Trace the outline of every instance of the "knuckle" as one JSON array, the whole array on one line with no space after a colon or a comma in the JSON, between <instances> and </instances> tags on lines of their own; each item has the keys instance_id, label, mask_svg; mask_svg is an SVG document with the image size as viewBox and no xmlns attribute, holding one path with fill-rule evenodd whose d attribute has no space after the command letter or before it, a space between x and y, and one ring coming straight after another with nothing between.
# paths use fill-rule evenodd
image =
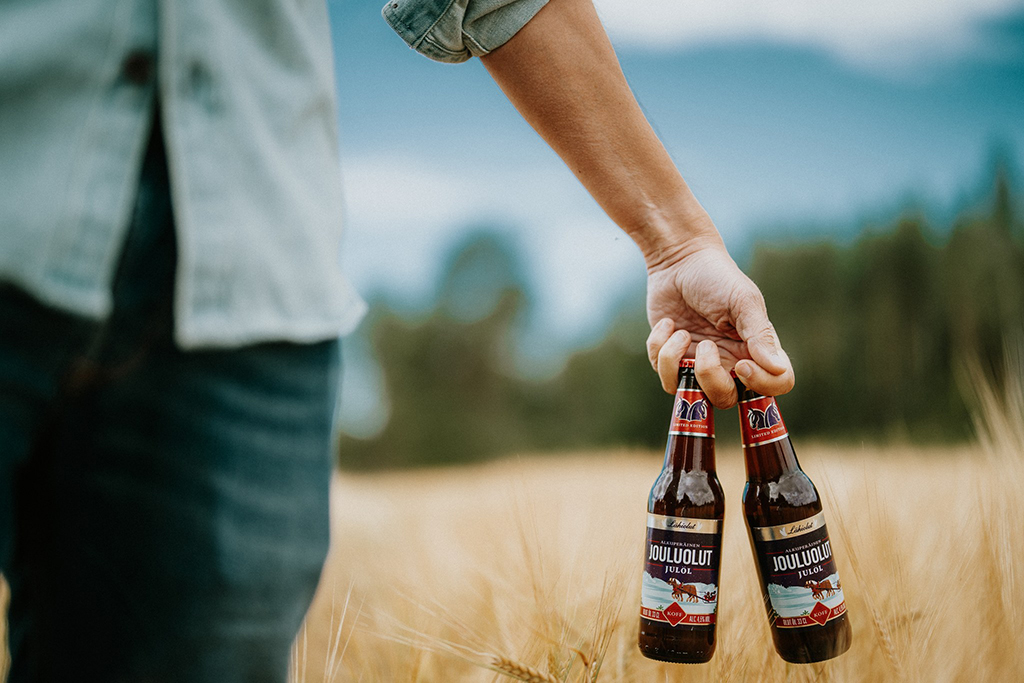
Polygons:
<instances>
[{"instance_id":1,"label":"knuckle","mask_svg":"<svg viewBox=\"0 0 1024 683\"><path fill-rule=\"evenodd\" d=\"M754 285L753 287L745 288L738 292L734 301L734 305L741 310L752 309L761 312L766 312L766 305L762 294Z\"/></svg>"}]
</instances>

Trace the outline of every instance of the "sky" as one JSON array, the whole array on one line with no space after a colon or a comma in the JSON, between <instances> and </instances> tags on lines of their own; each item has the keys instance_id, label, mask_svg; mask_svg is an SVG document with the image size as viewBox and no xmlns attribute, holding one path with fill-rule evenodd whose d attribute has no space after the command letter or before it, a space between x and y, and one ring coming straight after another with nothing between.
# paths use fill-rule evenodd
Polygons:
<instances>
[{"instance_id":1,"label":"sky","mask_svg":"<svg viewBox=\"0 0 1024 683\"><path fill-rule=\"evenodd\" d=\"M867 0L857 3L822 3L816 0L654 2L650 0L597 0L596 4L640 104L698 198L713 217L729 248L741 258L754 240L781 240L798 233L848 237L866 220L893 215L903 207L918 204L945 216L976 194L986 180L994 148L1004 151L1020 169L1024 160L1024 2L1003 0ZM435 63L409 49L380 17L380 2L329 2L335 45L346 215L345 267L364 296L385 294L411 309L428 304L445 254L473 227L490 226L508 233L522 248L535 296L537 328L553 356L599 339L619 302L643 286L643 262L633 244L608 219L559 160L519 116L476 59L457 65ZM355 385L373 381L356 373Z\"/></svg>"}]
</instances>

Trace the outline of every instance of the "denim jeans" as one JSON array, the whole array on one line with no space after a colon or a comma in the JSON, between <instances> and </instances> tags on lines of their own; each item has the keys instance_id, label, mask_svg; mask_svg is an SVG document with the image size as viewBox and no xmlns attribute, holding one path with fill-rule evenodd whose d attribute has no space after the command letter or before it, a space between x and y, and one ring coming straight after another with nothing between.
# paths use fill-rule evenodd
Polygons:
<instances>
[{"instance_id":1,"label":"denim jeans","mask_svg":"<svg viewBox=\"0 0 1024 683\"><path fill-rule=\"evenodd\" d=\"M331 430L339 362L337 341L310 344L268 343L231 350L181 351L172 340L172 304L176 261L173 222L163 148L157 132L149 144L132 223L113 283L115 310L102 324L80 319L44 306L11 285L0 285L0 568L10 584L11 683L71 681L227 683L286 680L289 647L314 592L327 549Z\"/></svg>"}]
</instances>

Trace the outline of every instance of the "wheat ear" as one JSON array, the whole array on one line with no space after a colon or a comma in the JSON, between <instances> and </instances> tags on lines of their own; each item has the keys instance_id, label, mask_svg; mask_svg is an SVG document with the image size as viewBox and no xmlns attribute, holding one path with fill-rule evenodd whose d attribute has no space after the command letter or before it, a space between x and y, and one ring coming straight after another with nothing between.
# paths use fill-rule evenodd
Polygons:
<instances>
[{"instance_id":1,"label":"wheat ear","mask_svg":"<svg viewBox=\"0 0 1024 683\"><path fill-rule=\"evenodd\" d=\"M559 679L554 676L504 657L498 656L491 659L490 666L499 672L512 678L529 683L562 683Z\"/></svg>"}]
</instances>

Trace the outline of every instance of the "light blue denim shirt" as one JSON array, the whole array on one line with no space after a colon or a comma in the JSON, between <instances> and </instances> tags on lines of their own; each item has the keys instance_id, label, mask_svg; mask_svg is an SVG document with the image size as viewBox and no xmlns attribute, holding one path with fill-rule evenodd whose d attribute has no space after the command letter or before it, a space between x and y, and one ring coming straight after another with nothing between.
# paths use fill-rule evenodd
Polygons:
<instances>
[{"instance_id":1,"label":"light blue denim shirt","mask_svg":"<svg viewBox=\"0 0 1024 683\"><path fill-rule=\"evenodd\" d=\"M340 271L341 189L334 76L328 17L323 0L7 0L0 3L0 280L18 285L51 306L99 320L110 313L113 275L132 211L143 152L156 105L160 107L167 151L179 254L175 301L176 339L182 347L234 346L268 340L315 341L346 333L356 326L366 307ZM403 23L402 37L429 56L457 62L496 47L518 30L543 3L536 0L403 0L386 15Z\"/></svg>"},{"instance_id":2,"label":"light blue denim shirt","mask_svg":"<svg viewBox=\"0 0 1024 683\"><path fill-rule=\"evenodd\" d=\"M472 56L482 56L503 45L546 4L549 0L392 0L384 6L382 13L385 19L410 47L436 61L453 63L466 61Z\"/></svg>"}]
</instances>

